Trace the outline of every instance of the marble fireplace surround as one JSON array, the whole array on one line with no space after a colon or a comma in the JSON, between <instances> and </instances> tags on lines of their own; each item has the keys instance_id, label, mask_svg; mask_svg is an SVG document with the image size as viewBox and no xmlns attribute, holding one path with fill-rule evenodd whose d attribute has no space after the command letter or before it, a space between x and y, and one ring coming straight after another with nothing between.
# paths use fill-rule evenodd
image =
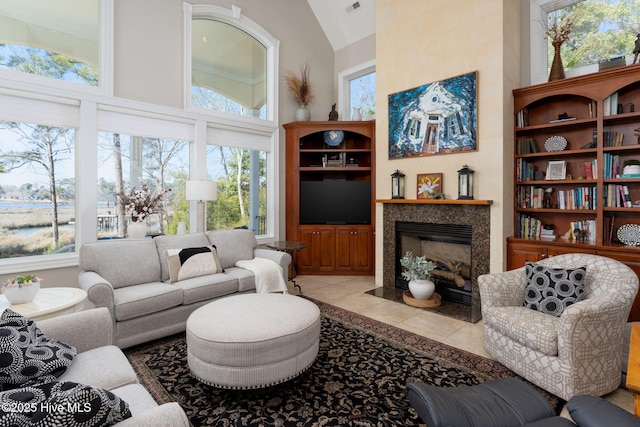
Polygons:
<instances>
[{"instance_id":1,"label":"marble fireplace surround","mask_svg":"<svg viewBox=\"0 0 640 427\"><path fill-rule=\"evenodd\" d=\"M472 302L470 307L443 301L442 306L431 310L453 317L472 322L477 322L481 317L480 297L477 282L477 276L490 272L490 207L493 201L485 200L420 200L392 199L376 201L383 204L383 286L382 293L386 296L402 301L402 292L395 289L396 273L396 221L438 224L469 225L472 227L472 258L471 273L472 279L471 296Z\"/></svg>"}]
</instances>

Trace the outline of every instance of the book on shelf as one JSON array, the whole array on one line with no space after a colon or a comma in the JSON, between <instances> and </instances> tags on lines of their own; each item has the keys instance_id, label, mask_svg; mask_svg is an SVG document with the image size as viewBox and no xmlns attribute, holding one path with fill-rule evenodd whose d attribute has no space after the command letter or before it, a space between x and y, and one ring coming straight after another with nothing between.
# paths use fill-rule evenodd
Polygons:
<instances>
[{"instance_id":1,"label":"book on shelf","mask_svg":"<svg viewBox=\"0 0 640 427\"><path fill-rule=\"evenodd\" d=\"M623 191L625 203L625 207L633 207L633 203L632 203L628 187L627 185L623 185Z\"/></svg>"},{"instance_id":2,"label":"book on shelf","mask_svg":"<svg viewBox=\"0 0 640 427\"><path fill-rule=\"evenodd\" d=\"M622 174L618 176L621 178L640 178L640 174Z\"/></svg>"},{"instance_id":3,"label":"book on shelf","mask_svg":"<svg viewBox=\"0 0 640 427\"><path fill-rule=\"evenodd\" d=\"M585 161L584 164L584 169L585 179L594 179L592 165L591 161Z\"/></svg>"},{"instance_id":4,"label":"book on shelf","mask_svg":"<svg viewBox=\"0 0 640 427\"><path fill-rule=\"evenodd\" d=\"M538 148L537 143L534 138L527 137L523 137L518 139L517 150L517 154L525 154L536 153L539 151Z\"/></svg>"}]
</instances>

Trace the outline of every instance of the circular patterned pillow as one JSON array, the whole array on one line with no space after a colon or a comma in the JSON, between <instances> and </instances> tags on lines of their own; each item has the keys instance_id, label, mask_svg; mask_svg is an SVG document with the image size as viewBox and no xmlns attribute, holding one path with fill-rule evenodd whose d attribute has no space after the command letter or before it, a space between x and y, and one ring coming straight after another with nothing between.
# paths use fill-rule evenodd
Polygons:
<instances>
[{"instance_id":1,"label":"circular patterned pillow","mask_svg":"<svg viewBox=\"0 0 640 427\"><path fill-rule=\"evenodd\" d=\"M531 262L527 262L525 267L527 282L525 293L525 299L523 306L556 316L560 316L566 307L579 301L584 298L584 281L586 274L586 266L568 269L560 268L550 268Z\"/></svg>"}]
</instances>

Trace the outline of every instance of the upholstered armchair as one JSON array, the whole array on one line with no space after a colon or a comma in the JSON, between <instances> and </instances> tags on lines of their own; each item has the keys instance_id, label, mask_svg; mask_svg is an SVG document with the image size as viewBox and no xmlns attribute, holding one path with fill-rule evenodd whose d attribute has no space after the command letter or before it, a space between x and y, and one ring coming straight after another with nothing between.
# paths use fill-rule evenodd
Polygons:
<instances>
[{"instance_id":1,"label":"upholstered armchair","mask_svg":"<svg viewBox=\"0 0 640 427\"><path fill-rule=\"evenodd\" d=\"M485 335L484 342L486 351L495 359L531 382L561 398L567 400L576 395L585 394L600 396L615 390L620 384L622 350L627 318L638 289L638 277L631 269L619 261L595 255L575 253L556 256L537 262L538 266L549 268L575 269L586 265L586 273L583 278L583 292L577 302L566 306L561 313L549 314L523 306L528 279L525 267L501 273L483 275L478 278Z\"/></svg>"}]
</instances>

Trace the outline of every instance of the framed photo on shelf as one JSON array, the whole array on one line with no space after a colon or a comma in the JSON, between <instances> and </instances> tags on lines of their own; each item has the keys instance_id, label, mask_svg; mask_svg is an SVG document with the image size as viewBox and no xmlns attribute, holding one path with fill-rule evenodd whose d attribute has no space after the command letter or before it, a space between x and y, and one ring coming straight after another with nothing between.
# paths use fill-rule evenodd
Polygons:
<instances>
[{"instance_id":1,"label":"framed photo on shelf","mask_svg":"<svg viewBox=\"0 0 640 427\"><path fill-rule=\"evenodd\" d=\"M549 161L548 163L546 175L546 180L564 180L566 177L566 161L562 160L563 161Z\"/></svg>"},{"instance_id":2,"label":"framed photo on shelf","mask_svg":"<svg viewBox=\"0 0 640 427\"><path fill-rule=\"evenodd\" d=\"M434 199L438 194L442 194L443 190L443 173L430 173L426 174L417 174L417 199Z\"/></svg>"}]
</instances>

